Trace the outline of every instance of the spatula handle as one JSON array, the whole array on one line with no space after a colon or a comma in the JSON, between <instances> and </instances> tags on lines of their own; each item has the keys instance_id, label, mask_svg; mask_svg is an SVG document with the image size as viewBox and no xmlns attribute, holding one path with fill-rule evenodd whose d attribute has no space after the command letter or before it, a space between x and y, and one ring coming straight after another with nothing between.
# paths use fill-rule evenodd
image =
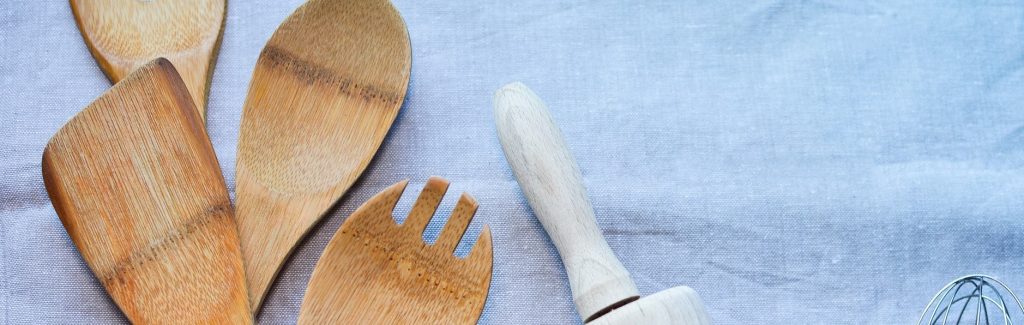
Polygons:
<instances>
[{"instance_id":1,"label":"spatula handle","mask_svg":"<svg viewBox=\"0 0 1024 325\"><path fill-rule=\"evenodd\" d=\"M565 144L563 137L544 104L534 93L521 83L512 83L498 90L495 96L495 116L499 138L508 161L521 187L533 210L557 248L567 272L577 309L583 319L588 321L601 315L609 309L634 300L640 295L629 274L610 249L597 225L577 164Z\"/></svg>"}]
</instances>

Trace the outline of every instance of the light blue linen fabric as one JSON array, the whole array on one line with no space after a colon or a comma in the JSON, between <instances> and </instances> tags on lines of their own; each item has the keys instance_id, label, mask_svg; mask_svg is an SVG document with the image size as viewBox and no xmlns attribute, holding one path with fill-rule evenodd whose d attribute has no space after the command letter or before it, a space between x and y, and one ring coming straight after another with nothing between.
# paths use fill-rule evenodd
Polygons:
<instances>
[{"instance_id":1,"label":"light blue linen fabric","mask_svg":"<svg viewBox=\"0 0 1024 325\"><path fill-rule=\"evenodd\" d=\"M264 324L294 323L311 270L330 236L358 205L389 184L409 177L415 190L432 174L452 180L451 192L440 211L450 211L459 192L472 193L482 205L468 233L473 238L486 223L494 232L494 279L481 324L578 324L564 272L554 248L531 213L503 157L493 126L492 93L504 83L521 80L547 101L581 167L605 237L646 295L676 285L688 285L700 292L717 324L893 324L914 322L934 292L959 275L978 272L994 275L1024 294L1024 2L1008 0L770 1L593 0L449 1L394 0L407 23L413 47L412 77L407 99L384 145L363 177L300 246L271 291L259 319ZM40 176L40 153L51 134L110 85L84 46L65 0L7 0L0 2L0 250L0 322L10 324L92 324L125 322L70 242L48 200ZM249 1L230 1L224 38L212 84L207 125L229 185L233 189L239 119L254 63L266 39L301 0ZM417 191L409 190L395 213L403 217ZM431 239L440 231L442 217L427 229Z\"/></svg>"}]
</instances>

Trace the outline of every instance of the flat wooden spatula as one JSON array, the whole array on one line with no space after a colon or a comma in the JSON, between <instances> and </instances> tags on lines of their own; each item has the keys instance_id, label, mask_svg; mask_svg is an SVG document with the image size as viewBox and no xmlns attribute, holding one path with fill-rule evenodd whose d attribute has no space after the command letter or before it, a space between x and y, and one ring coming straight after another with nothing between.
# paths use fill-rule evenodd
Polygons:
<instances>
[{"instance_id":1,"label":"flat wooden spatula","mask_svg":"<svg viewBox=\"0 0 1024 325\"><path fill-rule=\"evenodd\" d=\"M164 59L159 59L140 68L115 85L72 119L53 136L43 152L42 171L45 185L58 216L86 262L118 306L133 324L251 323L238 238L228 193L210 142L203 129L201 119L182 81L172 65Z\"/></svg>"},{"instance_id":2,"label":"flat wooden spatula","mask_svg":"<svg viewBox=\"0 0 1024 325\"><path fill-rule=\"evenodd\" d=\"M492 247L490 230L486 225L467 257L458 259L453 253L477 209L477 202L467 194L463 194L434 244L426 244L421 237L447 189L448 181L433 176L427 183L403 224L397 225L391 214L407 184L405 180L388 188L367 201L347 219L328 244L313 272L299 316L298 324L476 324L485 303L490 284L492 265Z\"/></svg>"},{"instance_id":3,"label":"flat wooden spatula","mask_svg":"<svg viewBox=\"0 0 1024 325\"><path fill-rule=\"evenodd\" d=\"M225 21L226 0L146 0L126 1L104 0L70 0L70 4L78 26L89 49L104 72L113 83L118 82L137 68L161 56L172 62L178 70L199 110L200 116L204 118L210 80Z\"/></svg>"},{"instance_id":4,"label":"flat wooden spatula","mask_svg":"<svg viewBox=\"0 0 1024 325\"><path fill-rule=\"evenodd\" d=\"M257 62L242 116L236 173L237 215L251 301L254 311L258 309L273 279L290 253L301 238L349 188L367 166L385 137L403 102L409 78L410 60L410 45L404 22L388 0L309 0L282 23L263 49Z\"/></svg>"}]
</instances>

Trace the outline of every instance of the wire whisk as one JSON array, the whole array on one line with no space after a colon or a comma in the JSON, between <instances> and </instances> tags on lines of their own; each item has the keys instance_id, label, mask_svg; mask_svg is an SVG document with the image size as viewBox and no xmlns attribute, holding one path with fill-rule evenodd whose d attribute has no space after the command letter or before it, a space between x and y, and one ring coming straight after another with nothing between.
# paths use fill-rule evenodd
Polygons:
<instances>
[{"instance_id":1,"label":"wire whisk","mask_svg":"<svg viewBox=\"0 0 1024 325\"><path fill-rule=\"evenodd\" d=\"M994 278L986 275L968 275L959 278L948 284L933 297L921 315L918 325L973 324L1004 324L1009 325L1014 323L1014 319L1021 321L1024 317L1024 305L1021 301L1005 284Z\"/></svg>"}]
</instances>

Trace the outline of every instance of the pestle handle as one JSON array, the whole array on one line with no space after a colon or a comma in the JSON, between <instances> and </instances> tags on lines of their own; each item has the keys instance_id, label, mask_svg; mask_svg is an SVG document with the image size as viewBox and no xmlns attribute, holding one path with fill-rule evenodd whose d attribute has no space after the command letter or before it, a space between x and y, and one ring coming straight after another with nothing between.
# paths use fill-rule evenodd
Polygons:
<instances>
[{"instance_id":1,"label":"pestle handle","mask_svg":"<svg viewBox=\"0 0 1024 325\"><path fill-rule=\"evenodd\" d=\"M498 134L507 160L534 212L558 250L567 273L577 310L585 321L593 320L613 309L635 300L640 296L629 274L611 250L598 227L577 165L565 144L562 134L554 122L544 103L526 86L517 82L502 87L495 94L495 116Z\"/></svg>"}]
</instances>

